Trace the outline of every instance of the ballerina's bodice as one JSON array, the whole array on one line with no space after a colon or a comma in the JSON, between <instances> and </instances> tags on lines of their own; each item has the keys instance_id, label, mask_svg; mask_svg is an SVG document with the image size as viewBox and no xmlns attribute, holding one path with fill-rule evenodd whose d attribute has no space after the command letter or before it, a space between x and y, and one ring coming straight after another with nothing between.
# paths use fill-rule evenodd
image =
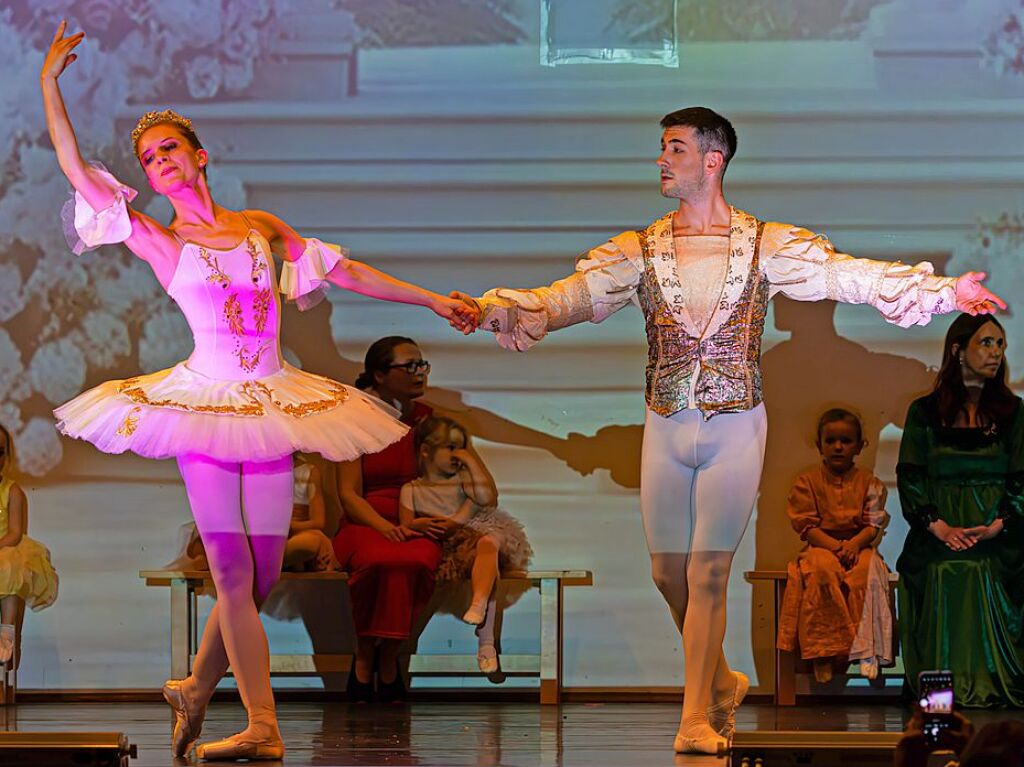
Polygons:
<instances>
[{"instance_id":1,"label":"ballerina's bodice","mask_svg":"<svg viewBox=\"0 0 1024 767\"><path fill-rule=\"evenodd\" d=\"M280 307L275 269L268 242L256 230L251 230L242 241L232 249L217 249L190 242L183 244L178 265L167 291L183 312L193 334L195 348L187 363L188 367L201 375L224 380L245 380L265 377L280 370L283 366L279 343Z\"/></svg>"}]
</instances>

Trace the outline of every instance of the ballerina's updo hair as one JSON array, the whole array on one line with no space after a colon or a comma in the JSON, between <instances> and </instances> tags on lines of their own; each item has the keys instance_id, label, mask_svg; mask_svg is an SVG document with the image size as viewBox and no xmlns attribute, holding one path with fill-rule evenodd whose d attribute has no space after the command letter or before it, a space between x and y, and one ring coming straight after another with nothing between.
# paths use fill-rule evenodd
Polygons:
<instances>
[{"instance_id":1,"label":"ballerina's updo hair","mask_svg":"<svg viewBox=\"0 0 1024 767\"><path fill-rule=\"evenodd\" d=\"M860 419L856 414L849 410L841 408L832 408L823 413L819 420L816 433L816 443L820 444L822 431L827 424L844 421L853 425L856 429L859 441L863 442L863 427Z\"/></svg>"},{"instance_id":2,"label":"ballerina's updo hair","mask_svg":"<svg viewBox=\"0 0 1024 767\"><path fill-rule=\"evenodd\" d=\"M200 150L204 148L196 134L191 120L170 109L159 111L151 111L144 114L140 119L131 134L133 152L138 156L138 144L141 137L148 129L156 125L169 124L175 127L195 150Z\"/></svg>"},{"instance_id":3,"label":"ballerina's updo hair","mask_svg":"<svg viewBox=\"0 0 1024 767\"><path fill-rule=\"evenodd\" d=\"M422 475L425 469L420 451L425 444L428 448L427 455L432 455L442 445L450 441L453 431L458 431L463 437L462 450L469 447L469 435L463 426L448 417L431 415L421 420L416 426L414 432L415 447L420 464L419 469Z\"/></svg>"},{"instance_id":4,"label":"ballerina's updo hair","mask_svg":"<svg viewBox=\"0 0 1024 767\"><path fill-rule=\"evenodd\" d=\"M386 374L394 360L394 351L397 346L404 344L418 346L415 341L410 338L401 336L388 336L377 340L369 347L364 358L364 369L356 379L355 386L363 391L376 385L375 373Z\"/></svg>"}]
</instances>

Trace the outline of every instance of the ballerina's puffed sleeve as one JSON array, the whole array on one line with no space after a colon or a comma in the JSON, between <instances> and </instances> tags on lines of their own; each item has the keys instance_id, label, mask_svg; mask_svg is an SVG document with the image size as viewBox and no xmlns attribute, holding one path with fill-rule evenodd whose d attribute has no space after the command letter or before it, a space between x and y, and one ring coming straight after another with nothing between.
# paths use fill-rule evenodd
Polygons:
<instances>
[{"instance_id":1,"label":"ballerina's puffed sleeve","mask_svg":"<svg viewBox=\"0 0 1024 767\"><path fill-rule=\"evenodd\" d=\"M642 259L638 237L635 232L626 232L578 257L573 274L548 286L531 289L495 288L477 300L483 312L480 328L494 333L500 345L509 350L526 351L540 341L550 331L587 321L599 323L631 301L635 296L642 274Z\"/></svg>"},{"instance_id":2,"label":"ballerina's puffed sleeve","mask_svg":"<svg viewBox=\"0 0 1024 767\"><path fill-rule=\"evenodd\" d=\"M348 260L349 249L330 243L325 243L315 238L307 238L302 255L297 260L283 262L280 280L280 291L289 300L294 300L301 311L305 311L318 304L323 298L328 287L327 275L335 266Z\"/></svg>"},{"instance_id":3,"label":"ballerina's puffed sleeve","mask_svg":"<svg viewBox=\"0 0 1024 767\"><path fill-rule=\"evenodd\" d=\"M73 196L64 205L61 212L65 236L72 252L77 256L106 244L121 243L131 235L132 225L126 204L137 196L136 190L118 181L115 177L99 164L92 164L93 168L110 188L113 194L111 201L106 207L99 210L94 209L79 192L75 191Z\"/></svg>"},{"instance_id":4,"label":"ballerina's puffed sleeve","mask_svg":"<svg viewBox=\"0 0 1024 767\"><path fill-rule=\"evenodd\" d=\"M933 264L923 261L913 266L900 263L857 258L838 252L827 238L804 229L780 224L767 224L763 237L764 271L770 283L772 295L780 292L794 300L811 301L826 299L853 304L868 304L876 308L888 322L904 327L927 324L933 315L951 312L956 308L956 278L935 276Z\"/></svg>"}]
</instances>

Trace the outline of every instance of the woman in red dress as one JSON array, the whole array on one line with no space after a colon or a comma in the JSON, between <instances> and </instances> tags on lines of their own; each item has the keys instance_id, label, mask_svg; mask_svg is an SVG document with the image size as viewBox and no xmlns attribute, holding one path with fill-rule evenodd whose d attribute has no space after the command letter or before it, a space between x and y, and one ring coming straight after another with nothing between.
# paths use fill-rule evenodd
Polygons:
<instances>
[{"instance_id":1,"label":"woman in red dress","mask_svg":"<svg viewBox=\"0 0 1024 767\"><path fill-rule=\"evenodd\" d=\"M447 529L446 520L422 519L405 528L399 524L398 501L401 486L419 475L412 432L383 450L339 465L338 492L345 513L342 525L334 540L334 549L343 569L347 570L358 646L347 686L351 700L372 699L375 652L378 676L377 697L384 702L404 698L405 691L397 665L398 650L434 592L436 570L441 560L440 542ZM365 354L364 371L355 385L371 393L400 410L402 421L411 427L431 413L431 408L415 400L424 394L430 366L413 340L393 335L376 341Z\"/></svg>"}]
</instances>

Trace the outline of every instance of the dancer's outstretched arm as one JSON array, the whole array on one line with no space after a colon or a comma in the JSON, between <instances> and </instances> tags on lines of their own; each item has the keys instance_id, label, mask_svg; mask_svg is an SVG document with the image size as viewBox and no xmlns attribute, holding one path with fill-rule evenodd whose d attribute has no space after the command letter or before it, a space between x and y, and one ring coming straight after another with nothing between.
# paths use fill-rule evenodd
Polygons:
<instances>
[{"instance_id":1,"label":"dancer's outstretched arm","mask_svg":"<svg viewBox=\"0 0 1024 767\"><path fill-rule=\"evenodd\" d=\"M77 141L58 83L58 78L78 56L72 52L84 37L83 31L65 38L66 22L62 21L59 26L44 60L40 80L48 129L61 170L83 201L102 217L106 213L102 242L123 241L132 252L150 264L162 284L168 283L177 264L180 246L169 230L150 217L127 207L128 219L122 219L124 230L119 230L115 208L126 203L135 194L98 167L85 162L80 153ZM85 243L91 247L98 245L98 241Z\"/></svg>"},{"instance_id":2,"label":"dancer's outstretched arm","mask_svg":"<svg viewBox=\"0 0 1024 767\"><path fill-rule=\"evenodd\" d=\"M525 351L535 345L550 331L587 321L599 323L633 300L643 272L642 257L636 232L626 232L578 257L574 274L544 287L529 289L495 288L478 299L456 291L451 296L481 309L480 327L495 333L499 344L510 350Z\"/></svg>"},{"instance_id":3,"label":"dancer's outstretched arm","mask_svg":"<svg viewBox=\"0 0 1024 767\"><path fill-rule=\"evenodd\" d=\"M770 283L772 294L780 292L796 300L813 301L826 299L855 304L868 304L876 308L887 321L902 327L927 324L933 315L951 312L956 310L972 314L990 314L1006 307L1005 301L982 285L986 275L981 272L968 272L958 277L937 277L931 264L925 261L915 265L853 257L837 251L827 238L802 228L776 223L767 223L764 230L761 248L764 271Z\"/></svg>"},{"instance_id":4,"label":"dancer's outstretched arm","mask_svg":"<svg viewBox=\"0 0 1024 767\"><path fill-rule=\"evenodd\" d=\"M400 280L361 262L343 256L322 278L328 282L345 289L374 298L390 301L425 306L447 320L455 328L465 333L470 333L477 327L479 320L479 311L476 307L454 298L443 296L407 282ZM305 256L311 241L303 238L281 219L265 211L249 210L246 214L268 239L273 250L287 263L295 264Z\"/></svg>"}]
</instances>

